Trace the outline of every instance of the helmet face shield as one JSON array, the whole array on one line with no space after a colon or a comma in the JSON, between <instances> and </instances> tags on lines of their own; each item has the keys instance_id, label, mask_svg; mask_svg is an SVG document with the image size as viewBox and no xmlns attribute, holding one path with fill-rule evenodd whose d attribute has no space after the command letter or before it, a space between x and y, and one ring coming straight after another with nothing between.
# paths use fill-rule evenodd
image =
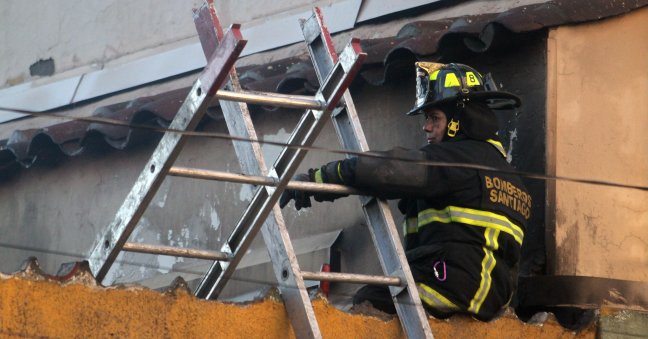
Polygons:
<instances>
[{"instance_id":1,"label":"helmet face shield","mask_svg":"<svg viewBox=\"0 0 648 339\"><path fill-rule=\"evenodd\" d=\"M419 107L425 104L427 99L429 88L429 76L427 72L423 69L417 66L416 69L416 96L415 107Z\"/></svg>"},{"instance_id":2,"label":"helmet face shield","mask_svg":"<svg viewBox=\"0 0 648 339\"><path fill-rule=\"evenodd\" d=\"M416 99L414 108L407 115L415 115L421 113L420 109L431 100L430 95L434 95L433 91L430 87L434 82L435 78L438 73L438 70L442 68L444 64L428 62L415 62L416 70Z\"/></svg>"}]
</instances>

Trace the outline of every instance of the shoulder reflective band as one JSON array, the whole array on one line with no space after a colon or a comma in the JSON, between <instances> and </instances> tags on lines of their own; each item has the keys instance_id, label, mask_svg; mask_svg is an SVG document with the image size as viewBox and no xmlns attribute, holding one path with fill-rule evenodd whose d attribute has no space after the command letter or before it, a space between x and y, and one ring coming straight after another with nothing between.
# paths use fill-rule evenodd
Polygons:
<instances>
[{"instance_id":1,"label":"shoulder reflective band","mask_svg":"<svg viewBox=\"0 0 648 339\"><path fill-rule=\"evenodd\" d=\"M485 140L492 145L506 158L507 156L506 151L501 142L491 139Z\"/></svg>"},{"instance_id":2,"label":"shoulder reflective band","mask_svg":"<svg viewBox=\"0 0 648 339\"><path fill-rule=\"evenodd\" d=\"M434 289L422 283L418 283L417 288L421 299L427 304L433 308L440 311L456 311L460 310L460 308Z\"/></svg>"},{"instance_id":3,"label":"shoulder reflective band","mask_svg":"<svg viewBox=\"0 0 648 339\"><path fill-rule=\"evenodd\" d=\"M496 264L496 260L494 256L492 251L484 247L483 249L485 253L484 259L482 261L481 281L478 289L470 303L468 311L472 313L477 314L486 298L490 289L492 281L491 277L491 273Z\"/></svg>"},{"instance_id":4,"label":"shoulder reflective band","mask_svg":"<svg viewBox=\"0 0 648 339\"><path fill-rule=\"evenodd\" d=\"M419 212L418 217L418 227L420 228L432 222L448 223L455 222L475 226L491 228L509 234L521 245L523 241L524 235L523 230L512 222L505 216L492 212L474 209L453 206L449 206L442 210L428 209Z\"/></svg>"}]
</instances>

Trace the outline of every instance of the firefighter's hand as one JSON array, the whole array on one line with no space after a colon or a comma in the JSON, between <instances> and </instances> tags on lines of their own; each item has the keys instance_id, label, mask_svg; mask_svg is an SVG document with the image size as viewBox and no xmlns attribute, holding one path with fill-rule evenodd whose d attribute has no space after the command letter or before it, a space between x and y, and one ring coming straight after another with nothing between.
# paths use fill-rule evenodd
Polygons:
<instances>
[{"instance_id":1,"label":"firefighter's hand","mask_svg":"<svg viewBox=\"0 0 648 339\"><path fill-rule=\"evenodd\" d=\"M279 203L281 208L284 208L291 200L295 200L295 206L296 210L300 210L302 208L307 208L312 207L310 197L312 196L312 192L287 189L282 193ZM294 181L312 181L309 174L302 173L302 174L295 175L292 179Z\"/></svg>"}]
</instances>

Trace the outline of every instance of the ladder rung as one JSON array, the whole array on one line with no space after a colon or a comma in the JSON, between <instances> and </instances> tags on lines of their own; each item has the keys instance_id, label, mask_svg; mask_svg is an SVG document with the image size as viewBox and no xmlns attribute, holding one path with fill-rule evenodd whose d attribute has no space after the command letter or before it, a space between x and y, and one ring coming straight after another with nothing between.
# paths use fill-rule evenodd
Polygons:
<instances>
[{"instance_id":1,"label":"ladder rung","mask_svg":"<svg viewBox=\"0 0 648 339\"><path fill-rule=\"evenodd\" d=\"M230 260L230 255L228 253L213 251L182 248L168 246L144 244L138 243L127 243L124 244L123 249L125 251L154 254L201 259L209 260L226 261Z\"/></svg>"},{"instance_id":2,"label":"ladder rung","mask_svg":"<svg viewBox=\"0 0 648 339\"><path fill-rule=\"evenodd\" d=\"M314 272L302 271L302 278L305 280L343 282L365 284L395 286L401 286L403 283L399 277L389 276L378 276L358 274L341 273L331 272Z\"/></svg>"},{"instance_id":3,"label":"ladder rung","mask_svg":"<svg viewBox=\"0 0 648 339\"><path fill-rule=\"evenodd\" d=\"M256 104L279 107L290 108L306 109L321 110L325 109L326 103L317 99L313 96L292 95L277 93L246 91L242 91L238 92L225 90L219 90L216 94L216 98L229 101L244 102L251 104Z\"/></svg>"},{"instance_id":4,"label":"ladder rung","mask_svg":"<svg viewBox=\"0 0 648 339\"><path fill-rule=\"evenodd\" d=\"M278 186L279 179L269 177L245 175L218 171L199 169L180 167L172 167L169 171L169 175L183 177L242 183L267 186ZM287 189L301 190L354 195L362 194L361 192L353 188L347 186L335 184L325 184L309 182L291 181L287 185Z\"/></svg>"}]
</instances>

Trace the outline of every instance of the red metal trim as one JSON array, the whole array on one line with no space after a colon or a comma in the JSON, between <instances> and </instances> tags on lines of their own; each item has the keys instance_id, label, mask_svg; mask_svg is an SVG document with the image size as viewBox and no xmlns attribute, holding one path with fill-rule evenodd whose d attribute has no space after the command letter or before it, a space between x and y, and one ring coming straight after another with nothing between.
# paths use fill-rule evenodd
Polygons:
<instances>
[{"instance_id":1,"label":"red metal trim","mask_svg":"<svg viewBox=\"0 0 648 339\"><path fill-rule=\"evenodd\" d=\"M330 290L330 281L321 281L320 284L320 288L323 294L328 298ZM327 263L323 263L321 268L321 272L331 272L331 265Z\"/></svg>"},{"instance_id":2,"label":"red metal trim","mask_svg":"<svg viewBox=\"0 0 648 339\"><path fill-rule=\"evenodd\" d=\"M224 36L224 31L223 33L222 25L217 14L216 8L213 0L207 0L207 2L209 10L213 25L216 30L216 36L218 40L218 41L222 41Z\"/></svg>"},{"instance_id":3,"label":"red metal trim","mask_svg":"<svg viewBox=\"0 0 648 339\"><path fill-rule=\"evenodd\" d=\"M207 65L199 77L201 84L201 89L210 96L214 96L218 90L224 83L245 45L247 41L242 39L240 31L240 25L234 23L231 28L224 37L222 42L210 57Z\"/></svg>"},{"instance_id":4,"label":"red metal trim","mask_svg":"<svg viewBox=\"0 0 648 339\"><path fill-rule=\"evenodd\" d=\"M350 43L352 47L356 54L364 54L364 53L361 46L361 40L357 38L352 38Z\"/></svg>"},{"instance_id":5,"label":"red metal trim","mask_svg":"<svg viewBox=\"0 0 648 339\"><path fill-rule=\"evenodd\" d=\"M338 61L338 57L327 26L324 21L322 12L319 7L314 7L313 11L314 11L318 24L320 27L322 32L321 37L326 45L331 57L334 65Z\"/></svg>"},{"instance_id":6,"label":"red metal trim","mask_svg":"<svg viewBox=\"0 0 648 339\"><path fill-rule=\"evenodd\" d=\"M347 73L345 80L338 86L344 88L348 88L351 84L356 75L361 68L363 63L367 56L367 54L362 52L359 45L359 40L354 44L352 48L357 55L357 58L352 67ZM330 98L326 109L331 110L335 108L342 97L346 91L336 91L334 95Z\"/></svg>"},{"instance_id":7,"label":"red metal trim","mask_svg":"<svg viewBox=\"0 0 648 339\"><path fill-rule=\"evenodd\" d=\"M194 22L201 44L204 54L207 61L216 49L220 40L217 37L217 33L214 29L213 20L210 14L210 11L206 4L198 9L194 9Z\"/></svg>"}]
</instances>

